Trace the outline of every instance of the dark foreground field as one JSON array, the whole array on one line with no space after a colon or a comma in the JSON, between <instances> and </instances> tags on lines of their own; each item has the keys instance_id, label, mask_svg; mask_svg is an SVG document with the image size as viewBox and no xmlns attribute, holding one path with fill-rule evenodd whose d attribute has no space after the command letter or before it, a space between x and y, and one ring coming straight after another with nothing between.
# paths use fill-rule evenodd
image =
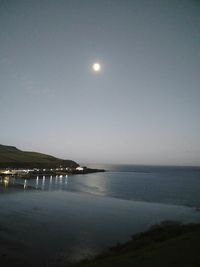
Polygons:
<instances>
[{"instance_id":1,"label":"dark foreground field","mask_svg":"<svg viewBox=\"0 0 200 267\"><path fill-rule=\"evenodd\" d=\"M152 227L149 231L133 236L131 240L124 244L119 244L92 260L86 260L74 265L65 265L59 264L55 265L51 264L51 266L60 267L117 267L166 267L170 266L181 267L200 267L200 224L181 225L176 223L171 223L165 222L160 225ZM22 257L17 261L17 243L16 246L16 255L15 259L10 258L9 255L0 254L0 266L3 267L37 267L49 267L49 264L40 264L35 266L32 262L28 263L23 261ZM1 252L1 245L0 250Z\"/></svg>"},{"instance_id":2,"label":"dark foreground field","mask_svg":"<svg viewBox=\"0 0 200 267\"><path fill-rule=\"evenodd\" d=\"M88 261L84 261L74 266L77 267L117 267L131 266L134 267L166 267L170 266L183 267L196 267L200 266L200 225L180 225L176 223L171 223L165 222L158 226L154 226L147 232L133 236L132 240L124 244L119 244L107 252L92 260Z\"/></svg>"}]
</instances>

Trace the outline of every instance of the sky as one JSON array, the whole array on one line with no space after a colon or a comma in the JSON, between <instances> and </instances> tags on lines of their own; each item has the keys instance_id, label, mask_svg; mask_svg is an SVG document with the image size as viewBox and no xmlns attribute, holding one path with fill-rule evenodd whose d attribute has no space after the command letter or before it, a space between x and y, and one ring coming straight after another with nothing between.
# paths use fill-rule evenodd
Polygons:
<instances>
[{"instance_id":1,"label":"sky","mask_svg":"<svg viewBox=\"0 0 200 267\"><path fill-rule=\"evenodd\" d=\"M16 146L23 150L38 151L67 159L72 159L78 162L99 163L171 165L200 165L200 1L193 0L83 0L0 0L0 144ZM95 73L91 67L94 62L101 63L101 71Z\"/></svg>"}]
</instances>

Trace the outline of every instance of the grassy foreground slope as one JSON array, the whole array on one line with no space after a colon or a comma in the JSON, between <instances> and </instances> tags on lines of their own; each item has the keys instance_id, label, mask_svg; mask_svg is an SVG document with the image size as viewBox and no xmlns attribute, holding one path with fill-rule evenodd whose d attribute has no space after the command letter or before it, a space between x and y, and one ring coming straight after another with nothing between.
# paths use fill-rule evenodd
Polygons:
<instances>
[{"instance_id":1,"label":"grassy foreground slope","mask_svg":"<svg viewBox=\"0 0 200 267\"><path fill-rule=\"evenodd\" d=\"M196 267L200 266L200 225L194 225L161 225L144 233L142 233L136 236L130 241L123 245L118 245L95 259L90 261L84 261L74 266L79 267L124 267L167 267L171 266L182 267Z\"/></svg>"},{"instance_id":2,"label":"grassy foreground slope","mask_svg":"<svg viewBox=\"0 0 200 267\"><path fill-rule=\"evenodd\" d=\"M60 165L68 167L74 167L79 165L75 162L71 160L64 160L48 155L36 152L30 152L22 151L16 148L17 147L10 146L0 145L0 168L10 167L19 168L23 167L27 167L34 168L32 167L38 168L59 167Z\"/></svg>"}]
</instances>

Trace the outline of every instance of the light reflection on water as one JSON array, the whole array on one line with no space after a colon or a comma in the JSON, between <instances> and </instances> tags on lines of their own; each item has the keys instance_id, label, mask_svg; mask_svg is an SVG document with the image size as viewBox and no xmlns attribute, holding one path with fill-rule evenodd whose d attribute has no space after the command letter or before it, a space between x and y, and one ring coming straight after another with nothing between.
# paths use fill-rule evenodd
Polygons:
<instances>
[{"instance_id":1,"label":"light reflection on water","mask_svg":"<svg viewBox=\"0 0 200 267\"><path fill-rule=\"evenodd\" d=\"M145 230L151 225L164 220L176 220L186 222L200 222L200 213L195 209L181 206L182 203L198 207L199 199L197 197L199 181L197 176L184 176L162 175L154 173L124 173L111 172L85 175L63 176L38 176L31 179L16 179L12 177L3 177L0 182L5 194L0 194L0 229L6 226L6 231L0 231L0 238L6 238L5 244L9 244L9 252L2 246L6 254L15 255L16 247L20 253L24 254L27 260L31 259L39 262L59 256L68 260L80 259L116 243L125 241L134 233ZM134 201L122 200L126 198L138 200Z\"/></svg>"},{"instance_id":2,"label":"light reflection on water","mask_svg":"<svg viewBox=\"0 0 200 267\"><path fill-rule=\"evenodd\" d=\"M61 175L59 176L44 176L40 177L38 176L35 178L27 179L17 178L9 176L7 176L3 178L0 179L0 185L4 187L4 189L8 189L16 185L22 186L24 190L36 189L45 190L58 190L58 189L62 190L67 189L68 180L68 176L66 174L65 176Z\"/></svg>"},{"instance_id":3,"label":"light reflection on water","mask_svg":"<svg viewBox=\"0 0 200 267\"><path fill-rule=\"evenodd\" d=\"M22 186L24 190L30 190L32 189L46 191L50 191L59 190L86 193L94 195L99 195L131 200L178 205L182 205L200 208L199 187L200 189L200 169L185 168L181 169L159 168L148 171L146 168L143 173L140 168L138 172L110 172L80 175L58 176L60 175L52 176L38 176L31 179L16 179L12 177L6 177L0 182L4 189L5 192L10 187L14 187L14 185L18 187Z\"/></svg>"},{"instance_id":4,"label":"light reflection on water","mask_svg":"<svg viewBox=\"0 0 200 267\"><path fill-rule=\"evenodd\" d=\"M5 177L1 177L0 180L0 185L6 189L8 187L10 186L8 185L14 185L15 183L15 177L7 176L3 176Z\"/></svg>"},{"instance_id":5,"label":"light reflection on water","mask_svg":"<svg viewBox=\"0 0 200 267\"><path fill-rule=\"evenodd\" d=\"M25 190L34 190L51 191L55 191L57 190L62 191L62 190L66 191L90 193L96 195L105 195L105 192L107 192L107 183L105 179L99 179L98 175L95 179L91 179L91 175L78 175L74 176L62 175L57 175L55 176L37 176L33 178L29 179L25 179L19 178L8 177L1 182L2 185L4 185L4 190L9 190L9 188L13 188L15 186L20 186Z\"/></svg>"},{"instance_id":6,"label":"light reflection on water","mask_svg":"<svg viewBox=\"0 0 200 267\"><path fill-rule=\"evenodd\" d=\"M129 239L132 234L148 229L151 225L164 220L174 220L186 222L191 222L200 221L200 213L190 208L179 206L174 206L141 202L137 202L111 198L95 196L93 195L68 192L59 189L59 183L65 183L65 177L64 180L57 177L59 181L56 185L59 190L33 190L29 191L26 189L16 193L6 194L0 198L0 227L6 226L6 232L0 231L0 237L6 237L5 248L3 242L0 243L3 248L3 252L8 253L10 257L15 257L16 247L19 254L24 254L25 260L40 263L44 260L48 260L53 261L54 257L64 260L79 260L85 257L90 256L118 242L122 242ZM49 179L45 178L45 188L51 184ZM56 177L52 178L52 185L56 181ZM43 178L39 180L41 187L43 183ZM9 244L9 252L7 249L7 244ZM49 262L47 266L51 266Z\"/></svg>"}]
</instances>

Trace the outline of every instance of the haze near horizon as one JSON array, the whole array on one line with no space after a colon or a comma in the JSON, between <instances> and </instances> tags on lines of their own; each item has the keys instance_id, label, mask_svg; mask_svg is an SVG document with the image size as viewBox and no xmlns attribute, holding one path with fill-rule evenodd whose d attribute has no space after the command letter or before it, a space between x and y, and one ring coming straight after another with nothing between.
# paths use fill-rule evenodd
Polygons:
<instances>
[{"instance_id":1,"label":"haze near horizon","mask_svg":"<svg viewBox=\"0 0 200 267\"><path fill-rule=\"evenodd\" d=\"M78 162L101 163L118 163L176 165L200 165L200 104L199 74L200 68L200 6L199 1L182 0L184 1L106 0L96 1L32 0L26 1L0 0L0 120L1 124L0 143L6 145L12 145L24 150L38 151ZM97 72L92 69L93 64L99 64L100 68Z\"/></svg>"}]
</instances>

